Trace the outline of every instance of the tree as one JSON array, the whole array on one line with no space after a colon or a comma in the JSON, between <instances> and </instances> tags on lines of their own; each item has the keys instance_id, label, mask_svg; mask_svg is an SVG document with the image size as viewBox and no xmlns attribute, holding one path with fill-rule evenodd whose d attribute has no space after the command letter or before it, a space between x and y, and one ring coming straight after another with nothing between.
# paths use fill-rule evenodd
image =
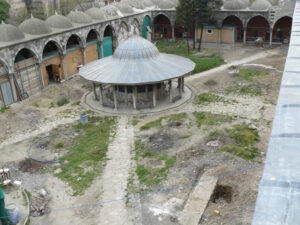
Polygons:
<instances>
[{"instance_id":1,"label":"tree","mask_svg":"<svg viewBox=\"0 0 300 225\"><path fill-rule=\"evenodd\" d=\"M3 21L9 17L9 14L10 4L8 3L4 0L0 0L0 22Z\"/></svg>"},{"instance_id":2,"label":"tree","mask_svg":"<svg viewBox=\"0 0 300 225\"><path fill-rule=\"evenodd\" d=\"M190 30L190 28L195 28L196 22L196 21L195 0L179 0L179 3L176 9L176 23L183 26L185 29ZM188 40L188 36L186 35L188 50L188 55L190 51Z\"/></svg>"},{"instance_id":3,"label":"tree","mask_svg":"<svg viewBox=\"0 0 300 225\"><path fill-rule=\"evenodd\" d=\"M196 27L201 27L201 33L199 42L198 51L201 51L202 38L203 34L203 29L205 25L215 25L216 23L216 21L214 17L215 14L214 13L215 10L219 10L222 4L222 0L195 0L196 14Z\"/></svg>"}]
</instances>

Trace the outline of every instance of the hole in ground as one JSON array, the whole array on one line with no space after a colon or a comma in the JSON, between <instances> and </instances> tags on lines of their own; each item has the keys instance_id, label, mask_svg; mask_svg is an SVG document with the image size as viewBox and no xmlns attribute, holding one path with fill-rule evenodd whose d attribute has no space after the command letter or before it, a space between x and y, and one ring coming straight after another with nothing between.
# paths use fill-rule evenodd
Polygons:
<instances>
[{"instance_id":1,"label":"hole in ground","mask_svg":"<svg viewBox=\"0 0 300 225\"><path fill-rule=\"evenodd\" d=\"M216 203L220 203L226 201L224 202L231 203L232 199L232 187L229 186L217 185L214 192L212 196L212 202Z\"/></svg>"}]
</instances>

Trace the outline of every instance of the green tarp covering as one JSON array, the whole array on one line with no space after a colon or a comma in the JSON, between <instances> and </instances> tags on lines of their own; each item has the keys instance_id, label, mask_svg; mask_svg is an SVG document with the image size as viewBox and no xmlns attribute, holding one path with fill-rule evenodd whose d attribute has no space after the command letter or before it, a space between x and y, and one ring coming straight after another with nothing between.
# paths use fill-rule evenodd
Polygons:
<instances>
[{"instance_id":1,"label":"green tarp covering","mask_svg":"<svg viewBox=\"0 0 300 225\"><path fill-rule=\"evenodd\" d=\"M151 27L151 22L149 17L147 16L146 16L143 21L142 34L143 38L147 39L147 28L148 26Z\"/></svg>"},{"instance_id":2,"label":"green tarp covering","mask_svg":"<svg viewBox=\"0 0 300 225\"><path fill-rule=\"evenodd\" d=\"M1 224L4 225L9 225L8 213L6 209L5 208L4 194L0 186L0 212Z\"/></svg>"},{"instance_id":3,"label":"green tarp covering","mask_svg":"<svg viewBox=\"0 0 300 225\"><path fill-rule=\"evenodd\" d=\"M104 57L111 56L113 52L112 51L112 37L110 36L108 37L104 37L103 44L103 51Z\"/></svg>"}]
</instances>

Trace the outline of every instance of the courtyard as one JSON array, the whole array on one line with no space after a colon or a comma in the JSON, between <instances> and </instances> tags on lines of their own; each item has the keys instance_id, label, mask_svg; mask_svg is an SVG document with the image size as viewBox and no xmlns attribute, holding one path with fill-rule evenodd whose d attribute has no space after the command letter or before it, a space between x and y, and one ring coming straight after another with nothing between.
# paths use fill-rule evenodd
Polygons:
<instances>
[{"instance_id":1,"label":"courtyard","mask_svg":"<svg viewBox=\"0 0 300 225\"><path fill-rule=\"evenodd\" d=\"M159 108L155 111L142 111L133 115L120 115L91 108L86 101L86 96L93 91L91 83L76 75L61 84L51 84L40 93L10 107L3 107L0 114L0 150L2 154L0 160L0 167L10 168L13 180L20 180L30 202L30 224L36 225L49 224L57 225L64 224L183 224L186 216L202 218L199 224L224 224L228 225L251 224L254 209L265 160L281 79L288 47L266 48L238 45L205 45L201 54L194 52L188 57L196 63L195 72L185 78L185 84L192 94L187 100L170 108ZM26 198L17 192L17 187L4 188L8 203L17 199L24 217L28 216ZM185 46L158 42L159 51L187 56ZM188 210L189 203L193 201L193 196L198 189L195 187L203 187L210 196L204 196L200 208ZM81 114L88 115L89 122L84 126L78 121ZM41 197L41 190L46 191L45 195Z\"/></svg>"}]
</instances>

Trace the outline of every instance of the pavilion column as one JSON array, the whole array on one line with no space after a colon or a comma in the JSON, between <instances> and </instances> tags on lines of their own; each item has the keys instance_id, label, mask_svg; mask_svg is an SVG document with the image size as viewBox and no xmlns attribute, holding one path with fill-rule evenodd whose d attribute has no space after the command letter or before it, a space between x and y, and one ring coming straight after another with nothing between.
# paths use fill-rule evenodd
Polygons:
<instances>
[{"instance_id":1,"label":"pavilion column","mask_svg":"<svg viewBox=\"0 0 300 225\"><path fill-rule=\"evenodd\" d=\"M102 84L99 84L100 96L100 101L103 106L103 92L102 94L103 89Z\"/></svg>"},{"instance_id":2,"label":"pavilion column","mask_svg":"<svg viewBox=\"0 0 300 225\"><path fill-rule=\"evenodd\" d=\"M96 101L97 100L98 101L99 100L96 89L96 85L95 82L92 83L94 95Z\"/></svg>"},{"instance_id":3,"label":"pavilion column","mask_svg":"<svg viewBox=\"0 0 300 225\"><path fill-rule=\"evenodd\" d=\"M65 80L68 80L68 76L66 62L66 54L63 54L62 57L62 66Z\"/></svg>"},{"instance_id":4,"label":"pavilion column","mask_svg":"<svg viewBox=\"0 0 300 225\"><path fill-rule=\"evenodd\" d=\"M181 89L181 77L179 78L178 79L177 84L178 82L177 88L180 89Z\"/></svg>"},{"instance_id":5,"label":"pavilion column","mask_svg":"<svg viewBox=\"0 0 300 225\"><path fill-rule=\"evenodd\" d=\"M83 65L86 65L87 64L86 55L86 47L84 47L82 48L83 60Z\"/></svg>"},{"instance_id":6,"label":"pavilion column","mask_svg":"<svg viewBox=\"0 0 300 225\"><path fill-rule=\"evenodd\" d=\"M135 111L137 108L137 88L135 85L133 88L133 107Z\"/></svg>"},{"instance_id":7,"label":"pavilion column","mask_svg":"<svg viewBox=\"0 0 300 225\"><path fill-rule=\"evenodd\" d=\"M169 102L171 103L173 100L172 85L172 80L170 80L169 83Z\"/></svg>"},{"instance_id":8,"label":"pavilion column","mask_svg":"<svg viewBox=\"0 0 300 225\"><path fill-rule=\"evenodd\" d=\"M273 30L274 29L270 28L270 37L269 44L271 48L272 46L272 42Z\"/></svg>"},{"instance_id":9,"label":"pavilion column","mask_svg":"<svg viewBox=\"0 0 300 225\"><path fill-rule=\"evenodd\" d=\"M172 27L172 40L175 41L175 23Z\"/></svg>"},{"instance_id":10,"label":"pavilion column","mask_svg":"<svg viewBox=\"0 0 300 225\"><path fill-rule=\"evenodd\" d=\"M116 86L113 86L113 90L114 104L114 108L117 109L117 99Z\"/></svg>"},{"instance_id":11,"label":"pavilion column","mask_svg":"<svg viewBox=\"0 0 300 225\"><path fill-rule=\"evenodd\" d=\"M156 99L157 91L157 85L155 84L153 84L153 107L156 107L157 103Z\"/></svg>"},{"instance_id":12,"label":"pavilion column","mask_svg":"<svg viewBox=\"0 0 300 225\"><path fill-rule=\"evenodd\" d=\"M128 104L128 86L125 86L125 103L127 107Z\"/></svg>"},{"instance_id":13,"label":"pavilion column","mask_svg":"<svg viewBox=\"0 0 300 225\"><path fill-rule=\"evenodd\" d=\"M184 93L185 92L184 81L184 77L183 75L181 84L182 86L182 92Z\"/></svg>"},{"instance_id":14,"label":"pavilion column","mask_svg":"<svg viewBox=\"0 0 300 225\"><path fill-rule=\"evenodd\" d=\"M14 102L17 102L18 100L16 89L15 82L14 84L13 75L15 74L10 74L9 77L9 79L13 95Z\"/></svg>"},{"instance_id":15,"label":"pavilion column","mask_svg":"<svg viewBox=\"0 0 300 225\"><path fill-rule=\"evenodd\" d=\"M104 58L104 52L103 47L103 43L102 41L100 45L101 51L101 58Z\"/></svg>"},{"instance_id":16,"label":"pavilion column","mask_svg":"<svg viewBox=\"0 0 300 225\"><path fill-rule=\"evenodd\" d=\"M247 33L246 30L248 29L244 28L243 41L244 44L246 44L246 37Z\"/></svg>"},{"instance_id":17,"label":"pavilion column","mask_svg":"<svg viewBox=\"0 0 300 225\"><path fill-rule=\"evenodd\" d=\"M148 93L149 95L148 85L146 83L145 89L147 100L149 96Z\"/></svg>"}]
</instances>

